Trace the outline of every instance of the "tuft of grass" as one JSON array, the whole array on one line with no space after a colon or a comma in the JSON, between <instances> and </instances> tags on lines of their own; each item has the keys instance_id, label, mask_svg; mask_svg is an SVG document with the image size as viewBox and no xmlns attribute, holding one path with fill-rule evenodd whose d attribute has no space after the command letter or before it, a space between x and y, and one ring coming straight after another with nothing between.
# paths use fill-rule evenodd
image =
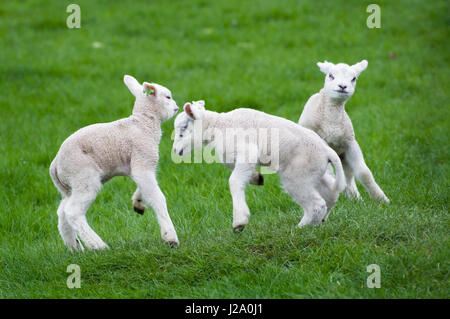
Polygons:
<instances>
[{"instance_id":1,"label":"tuft of grass","mask_svg":"<svg viewBox=\"0 0 450 319\"><path fill-rule=\"evenodd\" d=\"M81 29L66 29L66 2L49 1L1 2L0 12L0 155L0 298L449 298L449 148L449 109L447 105L449 84L448 1L380 1L382 29L367 29L366 24L368 1L304 1L174 1L166 3L122 1L118 2L78 0L81 10ZM176 249L167 248L160 238L158 224L150 208L143 217L133 213L130 199L135 187L127 178L116 178L106 184L88 213L89 223L112 248L105 252L68 253L58 234L56 211L60 198L49 177L48 167L63 140L78 128L97 122L106 122L130 115L133 98L122 83L123 74L132 74L139 80L153 81L170 87L178 104L204 98L209 109L225 112L237 107L250 107L297 121L307 99L321 88L324 79L314 63L321 61L356 63L365 57L370 67L361 75L356 92L346 106L369 167L391 201L390 206L375 203L362 191L364 201L358 202L341 197L326 223L318 227L296 228L303 212L280 187L277 176L266 175L264 187L248 186L247 199L252 215L249 224L239 235L231 231L232 208L227 179L230 172L220 164L174 164L170 156L173 119L163 125L158 179L182 245ZM67 265L78 264L81 268L81 289L67 289ZM381 269L381 289L366 288L369 264L378 264Z\"/></svg>"}]
</instances>

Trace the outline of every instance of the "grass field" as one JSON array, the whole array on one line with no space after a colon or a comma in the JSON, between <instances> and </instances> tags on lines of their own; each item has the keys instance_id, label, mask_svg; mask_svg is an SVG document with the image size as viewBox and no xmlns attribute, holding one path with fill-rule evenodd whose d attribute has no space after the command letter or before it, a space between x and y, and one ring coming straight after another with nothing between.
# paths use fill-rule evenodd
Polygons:
<instances>
[{"instance_id":1,"label":"grass field","mask_svg":"<svg viewBox=\"0 0 450 319\"><path fill-rule=\"evenodd\" d=\"M377 1L381 8L381 29L369 29L366 25L368 1L203 1L97 1L77 0L81 8L81 29L66 28L68 1L2 1L0 5L0 269L0 298L446 298L450 297L449 182L449 10L449 1ZM369 167L392 203L388 206L372 201L359 184L364 201L353 201L341 196L328 221L319 227L296 228L303 210L281 189L276 175L267 175L263 187L248 186L247 201L253 216L245 230L237 235L231 230L232 207L228 184L229 171L220 164L175 164L170 158L173 118L163 125L158 175L181 245L173 250L162 242L154 213L149 209L142 217L132 211L130 199L136 185L130 180L120 176L107 183L88 212L89 223L111 248L107 251L78 253L67 252L58 233L56 210L60 199L47 170L61 143L74 131L88 124L111 121L130 115L134 99L122 82L123 74L131 74L141 81L153 81L169 87L180 107L186 101L205 99L210 110L227 111L237 107L249 107L297 121L306 100L323 86L323 77L315 63L321 61L356 63L364 58L370 62L367 70L360 76L355 94L346 106ZM67 265L78 264L81 268L81 289L67 289ZM381 271L381 289L366 288L369 264L379 264Z\"/></svg>"}]
</instances>

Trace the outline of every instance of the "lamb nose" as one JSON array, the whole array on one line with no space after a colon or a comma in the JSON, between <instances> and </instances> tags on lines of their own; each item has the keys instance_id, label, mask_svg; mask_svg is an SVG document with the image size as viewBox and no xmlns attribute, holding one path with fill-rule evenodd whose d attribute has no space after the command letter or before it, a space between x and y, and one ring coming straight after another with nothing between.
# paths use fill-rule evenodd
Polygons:
<instances>
[{"instance_id":1,"label":"lamb nose","mask_svg":"<svg viewBox=\"0 0 450 319\"><path fill-rule=\"evenodd\" d=\"M345 85L339 85L339 87L343 90L348 86Z\"/></svg>"}]
</instances>

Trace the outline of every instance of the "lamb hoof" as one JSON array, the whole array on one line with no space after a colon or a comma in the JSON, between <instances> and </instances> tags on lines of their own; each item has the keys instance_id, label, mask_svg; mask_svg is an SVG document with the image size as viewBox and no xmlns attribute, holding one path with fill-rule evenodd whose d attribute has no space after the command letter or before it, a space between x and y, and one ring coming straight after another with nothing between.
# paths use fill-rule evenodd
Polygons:
<instances>
[{"instance_id":1,"label":"lamb hoof","mask_svg":"<svg viewBox=\"0 0 450 319\"><path fill-rule=\"evenodd\" d=\"M145 210L146 209L142 209L135 206L133 206L134 211L139 214L142 215L144 214Z\"/></svg>"},{"instance_id":2,"label":"lamb hoof","mask_svg":"<svg viewBox=\"0 0 450 319\"><path fill-rule=\"evenodd\" d=\"M234 227L233 230L235 233L238 233L243 231L245 227L245 225L241 225Z\"/></svg>"},{"instance_id":3,"label":"lamb hoof","mask_svg":"<svg viewBox=\"0 0 450 319\"><path fill-rule=\"evenodd\" d=\"M178 242L172 241L168 241L170 242L165 242L172 248L174 248L178 246L179 244Z\"/></svg>"},{"instance_id":4,"label":"lamb hoof","mask_svg":"<svg viewBox=\"0 0 450 319\"><path fill-rule=\"evenodd\" d=\"M102 242L101 243L97 243L89 247L90 250L108 250L109 248L109 247L106 243Z\"/></svg>"},{"instance_id":5,"label":"lamb hoof","mask_svg":"<svg viewBox=\"0 0 450 319\"><path fill-rule=\"evenodd\" d=\"M84 248L80 241L77 239L75 239L75 244L73 245L68 245L68 248L70 252L75 252L82 251L80 252L84 251Z\"/></svg>"},{"instance_id":6,"label":"lamb hoof","mask_svg":"<svg viewBox=\"0 0 450 319\"><path fill-rule=\"evenodd\" d=\"M84 250L84 248L79 239L77 238L75 239L76 243L76 249L82 251Z\"/></svg>"},{"instance_id":7,"label":"lamb hoof","mask_svg":"<svg viewBox=\"0 0 450 319\"><path fill-rule=\"evenodd\" d=\"M262 185L260 186L264 185L264 178L262 174L259 174L258 180L258 184L256 185Z\"/></svg>"},{"instance_id":8,"label":"lamb hoof","mask_svg":"<svg viewBox=\"0 0 450 319\"><path fill-rule=\"evenodd\" d=\"M250 184L259 186L264 185L264 178L262 174L258 172L255 172L259 175L253 175L253 176L249 182Z\"/></svg>"}]
</instances>

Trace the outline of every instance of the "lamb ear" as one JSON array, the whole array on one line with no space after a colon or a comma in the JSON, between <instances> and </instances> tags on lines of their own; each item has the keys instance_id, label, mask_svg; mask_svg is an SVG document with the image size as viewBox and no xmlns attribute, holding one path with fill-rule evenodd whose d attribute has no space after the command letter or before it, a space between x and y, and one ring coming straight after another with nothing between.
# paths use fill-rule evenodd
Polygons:
<instances>
[{"instance_id":1,"label":"lamb ear","mask_svg":"<svg viewBox=\"0 0 450 319\"><path fill-rule=\"evenodd\" d=\"M357 75L357 76L363 71L367 68L368 64L368 62L367 60L363 60L360 62L355 64L351 67L355 72Z\"/></svg>"},{"instance_id":2,"label":"lamb ear","mask_svg":"<svg viewBox=\"0 0 450 319\"><path fill-rule=\"evenodd\" d=\"M129 75L124 75L124 82L130 91L135 97L139 95L142 90L142 87L137 80L133 77Z\"/></svg>"},{"instance_id":3,"label":"lamb ear","mask_svg":"<svg viewBox=\"0 0 450 319\"><path fill-rule=\"evenodd\" d=\"M200 106L204 111L205 107L205 101L203 100L198 100L200 101L196 101L195 103Z\"/></svg>"},{"instance_id":4,"label":"lamb ear","mask_svg":"<svg viewBox=\"0 0 450 319\"><path fill-rule=\"evenodd\" d=\"M156 86L150 83L146 82L144 82L142 88L143 86L143 94L149 96L156 96Z\"/></svg>"},{"instance_id":5,"label":"lamb ear","mask_svg":"<svg viewBox=\"0 0 450 319\"><path fill-rule=\"evenodd\" d=\"M189 103L189 102L184 104L184 111L188 116L189 117L194 120L197 120L201 118L203 114L203 110L205 109L201 109L199 106Z\"/></svg>"},{"instance_id":6,"label":"lamb ear","mask_svg":"<svg viewBox=\"0 0 450 319\"><path fill-rule=\"evenodd\" d=\"M327 62L326 60L322 63L323 62L318 62L317 65L319 67L320 71L324 73L324 74L328 74L330 72L331 68L333 65L333 63Z\"/></svg>"},{"instance_id":7,"label":"lamb ear","mask_svg":"<svg viewBox=\"0 0 450 319\"><path fill-rule=\"evenodd\" d=\"M195 119L191 109L191 104L189 103L185 103L184 107L184 111L190 118Z\"/></svg>"}]
</instances>

